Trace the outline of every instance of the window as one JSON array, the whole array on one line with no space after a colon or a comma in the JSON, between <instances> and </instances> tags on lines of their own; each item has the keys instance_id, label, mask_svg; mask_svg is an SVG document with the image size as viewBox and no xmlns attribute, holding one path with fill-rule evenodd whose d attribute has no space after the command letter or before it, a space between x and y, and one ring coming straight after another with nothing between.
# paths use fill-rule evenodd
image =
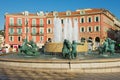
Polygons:
<instances>
[{"instance_id":1,"label":"window","mask_svg":"<svg viewBox=\"0 0 120 80\"><path fill-rule=\"evenodd\" d=\"M71 14L71 11L67 11L66 14L68 16L72 15Z\"/></svg>"},{"instance_id":2,"label":"window","mask_svg":"<svg viewBox=\"0 0 120 80\"><path fill-rule=\"evenodd\" d=\"M14 41L14 36L9 36L9 41L12 41L10 42Z\"/></svg>"},{"instance_id":3,"label":"window","mask_svg":"<svg viewBox=\"0 0 120 80\"><path fill-rule=\"evenodd\" d=\"M9 28L9 32L10 34L14 34L14 29L13 28Z\"/></svg>"},{"instance_id":4,"label":"window","mask_svg":"<svg viewBox=\"0 0 120 80\"><path fill-rule=\"evenodd\" d=\"M36 19L32 19L32 26L36 26Z\"/></svg>"},{"instance_id":5,"label":"window","mask_svg":"<svg viewBox=\"0 0 120 80\"><path fill-rule=\"evenodd\" d=\"M36 36L32 36L32 39L35 43L36 40Z\"/></svg>"},{"instance_id":6,"label":"window","mask_svg":"<svg viewBox=\"0 0 120 80\"><path fill-rule=\"evenodd\" d=\"M14 18L9 18L10 27L11 26L15 25L14 24Z\"/></svg>"},{"instance_id":7,"label":"window","mask_svg":"<svg viewBox=\"0 0 120 80\"><path fill-rule=\"evenodd\" d=\"M97 31L95 32L100 31L100 27L99 26L95 26L95 29L93 30Z\"/></svg>"},{"instance_id":8,"label":"window","mask_svg":"<svg viewBox=\"0 0 120 80\"><path fill-rule=\"evenodd\" d=\"M84 23L84 21L85 23L84 18L80 18L80 23Z\"/></svg>"},{"instance_id":9,"label":"window","mask_svg":"<svg viewBox=\"0 0 120 80\"><path fill-rule=\"evenodd\" d=\"M88 17L88 19L87 19L89 23L92 22L92 17Z\"/></svg>"},{"instance_id":10,"label":"window","mask_svg":"<svg viewBox=\"0 0 120 80\"><path fill-rule=\"evenodd\" d=\"M25 26L28 26L29 20L30 19L25 19Z\"/></svg>"},{"instance_id":11,"label":"window","mask_svg":"<svg viewBox=\"0 0 120 80\"><path fill-rule=\"evenodd\" d=\"M99 22L99 16L95 16L95 22Z\"/></svg>"},{"instance_id":12,"label":"window","mask_svg":"<svg viewBox=\"0 0 120 80\"><path fill-rule=\"evenodd\" d=\"M51 24L51 20L49 18L47 21L47 24Z\"/></svg>"},{"instance_id":13,"label":"window","mask_svg":"<svg viewBox=\"0 0 120 80\"><path fill-rule=\"evenodd\" d=\"M19 35L18 40L19 41L21 41L21 37Z\"/></svg>"},{"instance_id":14,"label":"window","mask_svg":"<svg viewBox=\"0 0 120 80\"><path fill-rule=\"evenodd\" d=\"M58 16L58 12L56 11L54 11L53 14L53 16Z\"/></svg>"},{"instance_id":15,"label":"window","mask_svg":"<svg viewBox=\"0 0 120 80\"><path fill-rule=\"evenodd\" d=\"M40 28L40 34L44 34L44 28Z\"/></svg>"},{"instance_id":16,"label":"window","mask_svg":"<svg viewBox=\"0 0 120 80\"><path fill-rule=\"evenodd\" d=\"M32 29L32 34L36 34L36 28L34 26Z\"/></svg>"},{"instance_id":17,"label":"window","mask_svg":"<svg viewBox=\"0 0 120 80\"><path fill-rule=\"evenodd\" d=\"M17 24L18 26L22 26L22 19L20 18L17 19Z\"/></svg>"},{"instance_id":18,"label":"window","mask_svg":"<svg viewBox=\"0 0 120 80\"><path fill-rule=\"evenodd\" d=\"M40 19L40 26L43 26L44 22L43 19Z\"/></svg>"},{"instance_id":19,"label":"window","mask_svg":"<svg viewBox=\"0 0 120 80\"><path fill-rule=\"evenodd\" d=\"M40 41L43 41L44 37L42 35L40 38Z\"/></svg>"},{"instance_id":20,"label":"window","mask_svg":"<svg viewBox=\"0 0 120 80\"><path fill-rule=\"evenodd\" d=\"M92 31L92 28L90 27L89 26L87 31L90 32Z\"/></svg>"},{"instance_id":21,"label":"window","mask_svg":"<svg viewBox=\"0 0 120 80\"><path fill-rule=\"evenodd\" d=\"M62 18L61 20L61 24L64 24L64 20Z\"/></svg>"},{"instance_id":22,"label":"window","mask_svg":"<svg viewBox=\"0 0 120 80\"><path fill-rule=\"evenodd\" d=\"M47 33L52 33L52 28L48 28L47 31Z\"/></svg>"},{"instance_id":23,"label":"window","mask_svg":"<svg viewBox=\"0 0 120 80\"><path fill-rule=\"evenodd\" d=\"M82 15L85 14L85 11L81 10L83 11L80 11L81 16Z\"/></svg>"},{"instance_id":24,"label":"window","mask_svg":"<svg viewBox=\"0 0 120 80\"><path fill-rule=\"evenodd\" d=\"M22 29L20 28L18 28L17 31L18 34L22 34Z\"/></svg>"},{"instance_id":25,"label":"window","mask_svg":"<svg viewBox=\"0 0 120 80\"><path fill-rule=\"evenodd\" d=\"M83 27L81 27L80 30L80 32L85 32L85 28Z\"/></svg>"}]
</instances>

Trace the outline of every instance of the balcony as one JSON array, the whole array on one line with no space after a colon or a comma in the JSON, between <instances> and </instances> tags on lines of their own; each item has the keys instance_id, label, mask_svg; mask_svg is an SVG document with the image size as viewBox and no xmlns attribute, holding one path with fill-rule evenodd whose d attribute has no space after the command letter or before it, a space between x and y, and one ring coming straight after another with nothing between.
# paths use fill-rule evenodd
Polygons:
<instances>
[{"instance_id":1,"label":"balcony","mask_svg":"<svg viewBox=\"0 0 120 80\"><path fill-rule=\"evenodd\" d=\"M44 36L44 33L31 33L32 36Z\"/></svg>"},{"instance_id":2,"label":"balcony","mask_svg":"<svg viewBox=\"0 0 120 80\"><path fill-rule=\"evenodd\" d=\"M16 32L14 33L9 33L9 36L18 36L22 35L22 33L18 33Z\"/></svg>"},{"instance_id":3,"label":"balcony","mask_svg":"<svg viewBox=\"0 0 120 80\"><path fill-rule=\"evenodd\" d=\"M31 33L32 36L34 36L38 33Z\"/></svg>"},{"instance_id":4,"label":"balcony","mask_svg":"<svg viewBox=\"0 0 120 80\"><path fill-rule=\"evenodd\" d=\"M22 27L22 24L9 24L9 27Z\"/></svg>"},{"instance_id":5,"label":"balcony","mask_svg":"<svg viewBox=\"0 0 120 80\"><path fill-rule=\"evenodd\" d=\"M34 25L36 24L30 26L33 27L44 27L44 24L40 24Z\"/></svg>"},{"instance_id":6,"label":"balcony","mask_svg":"<svg viewBox=\"0 0 120 80\"><path fill-rule=\"evenodd\" d=\"M41 24L38 26L43 27L44 27L44 24Z\"/></svg>"}]
</instances>

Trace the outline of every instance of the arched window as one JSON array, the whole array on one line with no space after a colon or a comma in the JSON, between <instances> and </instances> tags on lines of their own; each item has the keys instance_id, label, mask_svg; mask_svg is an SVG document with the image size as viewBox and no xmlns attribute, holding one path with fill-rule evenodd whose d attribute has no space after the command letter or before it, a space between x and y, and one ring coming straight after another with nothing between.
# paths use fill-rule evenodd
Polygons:
<instances>
[{"instance_id":1,"label":"arched window","mask_svg":"<svg viewBox=\"0 0 120 80\"><path fill-rule=\"evenodd\" d=\"M52 39L50 38L48 38L48 42L52 42Z\"/></svg>"}]
</instances>

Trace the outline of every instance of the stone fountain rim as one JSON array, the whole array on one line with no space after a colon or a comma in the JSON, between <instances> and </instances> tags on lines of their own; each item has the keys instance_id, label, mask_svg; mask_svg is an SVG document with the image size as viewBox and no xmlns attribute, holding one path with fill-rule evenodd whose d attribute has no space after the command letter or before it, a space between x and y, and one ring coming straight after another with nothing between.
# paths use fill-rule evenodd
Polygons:
<instances>
[{"instance_id":1,"label":"stone fountain rim","mask_svg":"<svg viewBox=\"0 0 120 80\"><path fill-rule=\"evenodd\" d=\"M65 59L63 60L56 60L46 59L48 60L41 59L37 60L39 59L34 60L36 59L31 59L27 60L23 59L10 59L0 58L0 62L13 62L26 63L76 63L74 64L81 63L101 63L112 62L116 62L120 61L120 58L114 58L110 59L112 58L104 59L100 59L86 60L78 60L80 59L72 60Z\"/></svg>"}]
</instances>

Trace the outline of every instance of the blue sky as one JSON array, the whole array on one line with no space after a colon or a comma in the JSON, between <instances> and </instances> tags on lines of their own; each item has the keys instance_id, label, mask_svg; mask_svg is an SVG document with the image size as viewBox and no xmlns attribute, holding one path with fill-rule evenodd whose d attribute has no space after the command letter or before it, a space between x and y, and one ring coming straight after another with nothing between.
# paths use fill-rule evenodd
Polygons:
<instances>
[{"instance_id":1,"label":"blue sky","mask_svg":"<svg viewBox=\"0 0 120 80\"><path fill-rule=\"evenodd\" d=\"M26 10L30 12L35 13L39 11L64 11L69 10L76 11L74 10L81 8L79 9L86 8L103 8L107 9L111 12L117 17L118 17L119 20L120 18L120 0L0 0L0 30L3 29L4 29L4 21L5 23L4 15L6 12L11 13L17 13L21 12L26 11Z\"/></svg>"}]
</instances>

